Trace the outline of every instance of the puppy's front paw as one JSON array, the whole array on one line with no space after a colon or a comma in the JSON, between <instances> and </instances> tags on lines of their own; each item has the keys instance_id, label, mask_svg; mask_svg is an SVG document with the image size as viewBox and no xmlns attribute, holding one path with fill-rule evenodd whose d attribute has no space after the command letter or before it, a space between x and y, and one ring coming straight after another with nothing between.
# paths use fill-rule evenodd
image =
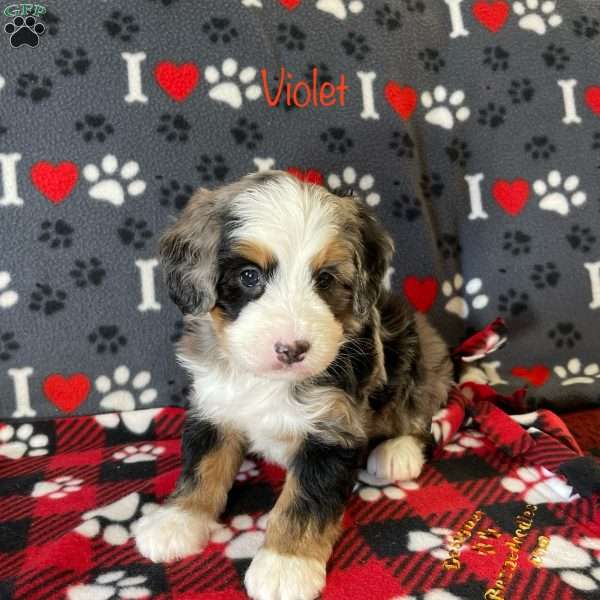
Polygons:
<instances>
[{"instance_id":1,"label":"puppy's front paw","mask_svg":"<svg viewBox=\"0 0 600 600\"><path fill-rule=\"evenodd\" d=\"M248 595L254 600L312 600L318 596L325 584L326 568L323 562L313 559L281 554L262 548L255 556L245 575L245 584Z\"/></svg>"},{"instance_id":2,"label":"puppy's front paw","mask_svg":"<svg viewBox=\"0 0 600 600\"><path fill-rule=\"evenodd\" d=\"M161 507L137 521L133 529L138 550L144 556L154 562L170 562L201 551L207 543L214 524L207 516L194 514L187 512L175 505Z\"/></svg>"},{"instance_id":3,"label":"puppy's front paw","mask_svg":"<svg viewBox=\"0 0 600 600\"><path fill-rule=\"evenodd\" d=\"M367 467L368 473L382 479L386 479L394 481L404 481L418 477L425 461L421 444L414 436L406 435L384 441L373 450L368 458Z\"/></svg>"}]
</instances>

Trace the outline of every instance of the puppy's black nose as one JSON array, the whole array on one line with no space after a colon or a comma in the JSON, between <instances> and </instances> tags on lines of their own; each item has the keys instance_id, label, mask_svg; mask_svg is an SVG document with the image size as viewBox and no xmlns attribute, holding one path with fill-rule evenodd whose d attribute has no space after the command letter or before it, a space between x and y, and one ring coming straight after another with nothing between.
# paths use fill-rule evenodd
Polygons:
<instances>
[{"instance_id":1,"label":"puppy's black nose","mask_svg":"<svg viewBox=\"0 0 600 600\"><path fill-rule=\"evenodd\" d=\"M301 340L297 340L291 344L286 344L279 342L273 345L279 361L289 365L293 363L300 362L304 359L310 347L309 341Z\"/></svg>"}]
</instances>

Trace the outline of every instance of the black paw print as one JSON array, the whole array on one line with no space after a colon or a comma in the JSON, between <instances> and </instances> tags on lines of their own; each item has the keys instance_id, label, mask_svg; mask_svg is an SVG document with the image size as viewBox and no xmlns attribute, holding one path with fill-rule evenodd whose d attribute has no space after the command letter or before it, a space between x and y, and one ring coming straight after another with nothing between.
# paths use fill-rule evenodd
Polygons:
<instances>
[{"instance_id":1,"label":"black paw print","mask_svg":"<svg viewBox=\"0 0 600 600\"><path fill-rule=\"evenodd\" d=\"M127 344L127 338L121 334L118 326L114 325L102 325L88 335L88 341L96 346L96 352L99 354L103 354L108 351L112 354L117 354L119 350Z\"/></svg>"},{"instance_id":2,"label":"black paw print","mask_svg":"<svg viewBox=\"0 0 600 600\"><path fill-rule=\"evenodd\" d=\"M187 142L189 138L189 132L191 128L190 124L183 116L178 114L174 115L168 114L161 115L159 124L156 131L164 136L167 142Z\"/></svg>"},{"instance_id":3,"label":"black paw print","mask_svg":"<svg viewBox=\"0 0 600 600\"><path fill-rule=\"evenodd\" d=\"M345 53L359 61L362 61L370 51L370 48L364 35L351 30L341 42L341 45Z\"/></svg>"},{"instance_id":4,"label":"black paw print","mask_svg":"<svg viewBox=\"0 0 600 600\"><path fill-rule=\"evenodd\" d=\"M531 155L531 158L535 160L541 159L549 159L556 151L556 147L544 134L539 136L533 136L530 141L526 142L524 147L526 152Z\"/></svg>"},{"instance_id":5,"label":"black paw print","mask_svg":"<svg viewBox=\"0 0 600 600\"><path fill-rule=\"evenodd\" d=\"M423 172L420 179L420 186L423 196L426 200L430 200L433 197L438 198L442 196L444 189L444 184L441 177L438 173L433 172L429 175Z\"/></svg>"},{"instance_id":6,"label":"black paw print","mask_svg":"<svg viewBox=\"0 0 600 600\"><path fill-rule=\"evenodd\" d=\"M175 179L165 180L161 185L159 201L162 206L169 207L173 207L177 210L182 210L187 204L195 189L190 184L181 184Z\"/></svg>"},{"instance_id":7,"label":"black paw print","mask_svg":"<svg viewBox=\"0 0 600 600\"><path fill-rule=\"evenodd\" d=\"M244 117L240 117L234 126L230 130L236 144L245 146L249 150L254 150L263 139L263 135L259 128L258 123L250 121Z\"/></svg>"},{"instance_id":8,"label":"black paw print","mask_svg":"<svg viewBox=\"0 0 600 600\"><path fill-rule=\"evenodd\" d=\"M410 12L417 12L423 14L425 11L425 3L421 0L403 0L407 10Z\"/></svg>"},{"instance_id":9,"label":"black paw print","mask_svg":"<svg viewBox=\"0 0 600 600\"><path fill-rule=\"evenodd\" d=\"M336 127L329 127L326 131L320 134L320 140L326 145L328 152L344 154L355 145L353 140L347 136L346 130L344 128Z\"/></svg>"},{"instance_id":10,"label":"black paw print","mask_svg":"<svg viewBox=\"0 0 600 600\"><path fill-rule=\"evenodd\" d=\"M418 52L418 58L421 62L426 71L432 71L437 73L447 64L437 49L430 48L426 48Z\"/></svg>"},{"instance_id":11,"label":"black paw print","mask_svg":"<svg viewBox=\"0 0 600 600\"><path fill-rule=\"evenodd\" d=\"M581 333L576 329L574 324L569 322L558 322L554 328L548 331L548 337L553 340L556 348L560 349L564 347L571 349L576 345L576 343L582 339Z\"/></svg>"},{"instance_id":12,"label":"black paw print","mask_svg":"<svg viewBox=\"0 0 600 600\"><path fill-rule=\"evenodd\" d=\"M146 241L153 237L153 232L148 228L148 224L144 219L136 220L132 217L127 217L122 226L118 228L117 233L119 238L124 245L131 246L137 250L146 248Z\"/></svg>"},{"instance_id":13,"label":"black paw print","mask_svg":"<svg viewBox=\"0 0 600 600\"><path fill-rule=\"evenodd\" d=\"M46 28L46 33L51 36L57 35L59 31L59 27L60 19L57 15L48 10L44 14L40 16L40 20L45 24Z\"/></svg>"},{"instance_id":14,"label":"black paw print","mask_svg":"<svg viewBox=\"0 0 600 600\"><path fill-rule=\"evenodd\" d=\"M17 16L13 21L6 24L4 28L5 32L10 35L10 43L13 48L17 48L23 45L31 47L37 47L39 43L39 37L45 33L46 28L42 23L38 23L34 16L27 16L24 20L21 16Z\"/></svg>"},{"instance_id":15,"label":"black paw print","mask_svg":"<svg viewBox=\"0 0 600 600\"><path fill-rule=\"evenodd\" d=\"M589 39L592 39L600 33L600 23L598 19L583 15L573 21L573 31L576 36L581 37L585 37Z\"/></svg>"},{"instance_id":16,"label":"black paw print","mask_svg":"<svg viewBox=\"0 0 600 600\"><path fill-rule=\"evenodd\" d=\"M421 207L419 199L416 197L412 197L406 194L402 194L399 199L393 201L392 213L394 216L412 223L421 216Z\"/></svg>"},{"instance_id":17,"label":"black paw print","mask_svg":"<svg viewBox=\"0 0 600 600\"><path fill-rule=\"evenodd\" d=\"M64 48L60 52L58 56L55 60L55 64L59 69L60 73L65 76L71 76L75 74L82 75L86 74L91 64L86 50L78 46L74 51Z\"/></svg>"},{"instance_id":18,"label":"black paw print","mask_svg":"<svg viewBox=\"0 0 600 600\"><path fill-rule=\"evenodd\" d=\"M224 17L212 17L202 25L202 31L207 35L210 42L215 43L221 42L227 44L238 37L238 32L229 19Z\"/></svg>"},{"instance_id":19,"label":"black paw print","mask_svg":"<svg viewBox=\"0 0 600 600\"><path fill-rule=\"evenodd\" d=\"M593 140L591 148L594 150L600 150L600 132L595 132L593 135Z\"/></svg>"},{"instance_id":20,"label":"black paw print","mask_svg":"<svg viewBox=\"0 0 600 600\"><path fill-rule=\"evenodd\" d=\"M114 129L112 125L108 123L105 116L101 114L86 114L82 120L76 121L75 128L82 136L83 140L86 142L97 141L102 142L106 141L107 137L114 133Z\"/></svg>"},{"instance_id":21,"label":"black paw print","mask_svg":"<svg viewBox=\"0 0 600 600\"><path fill-rule=\"evenodd\" d=\"M333 82L333 76L330 71L328 66L324 63L316 64L310 63L307 67L304 75L307 80L312 80L314 68L317 70L317 82L319 85L323 85L323 83L329 83Z\"/></svg>"},{"instance_id":22,"label":"black paw print","mask_svg":"<svg viewBox=\"0 0 600 600\"><path fill-rule=\"evenodd\" d=\"M449 146L444 149L450 161L454 163L458 163L461 167L465 167L471 155L467 142L459 139L454 137Z\"/></svg>"},{"instance_id":23,"label":"black paw print","mask_svg":"<svg viewBox=\"0 0 600 600\"><path fill-rule=\"evenodd\" d=\"M399 29L402 25L402 17L400 11L391 7L388 3L384 3L381 7L375 10L375 22L389 31L394 31Z\"/></svg>"},{"instance_id":24,"label":"black paw print","mask_svg":"<svg viewBox=\"0 0 600 600\"><path fill-rule=\"evenodd\" d=\"M395 151L397 156L402 157L413 158L415 145L410 135L406 133L398 131L394 131L391 136L391 140L388 147Z\"/></svg>"},{"instance_id":25,"label":"black paw print","mask_svg":"<svg viewBox=\"0 0 600 600\"><path fill-rule=\"evenodd\" d=\"M42 242L49 242L50 248L54 249L63 248L68 248L72 246L72 236L74 232L74 228L65 221L59 218L56 222L46 221L42 222L41 227L41 232L37 239Z\"/></svg>"},{"instance_id":26,"label":"black paw print","mask_svg":"<svg viewBox=\"0 0 600 600\"><path fill-rule=\"evenodd\" d=\"M163 6L168 7L169 7L175 4L178 0L149 0L153 2L155 1L159 1Z\"/></svg>"},{"instance_id":27,"label":"black paw print","mask_svg":"<svg viewBox=\"0 0 600 600\"><path fill-rule=\"evenodd\" d=\"M11 359L13 355L20 347L19 343L15 339L15 335L13 331L0 332L0 360L7 361Z\"/></svg>"},{"instance_id":28,"label":"black paw print","mask_svg":"<svg viewBox=\"0 0 600 600\"><path fill-rule=\"evenodd\" d=\"M493 102L489 102L485 108L479 109L479 113L478 122L479 124L493 128L497 128L505 122L506 112L506 108L501 105L497 105Z\"/></svg>"},{"instance_id":29,"label":"black paw print","mask_svg":"<svg viewBox=\"0 0 600 600\"><path fill-rule=\"evenodd\" d=\"M87 261L79 259L74 262L75 268L70 271L69 274L74 280L76 286L80 288L85 288L90 284L96 286L96 287L101 285L106 275L106 272L101 261L97 257L92 257Z\"/></svg>"},{"instance_id":30,"label":"black paw print","mask_svg":"<svg viewBox=\"0 0 600 600\"><path fill-rule=\"evenodd\" d=\"M530 80L526 78L519 80L512 80L509 88L507 92L513 104L519 104L522 102L529 102L533 99L535 92Z\"/></svg>"},{"instance_id":31,"label":"black paw print","mask_svg":"<svg viewBox=\"0 0 600 600\"><path fill-rule=\"evenodd\" d=\"M498 309L502 312L510 312L511 315L515 317L528 310L529 295L525 292L518 292L511 288L505 294L501 294L499 297Z\"/></svg>"},{"instance_id":32,"label":"black paw print","mask_svg":"<svg viewBox=\"0 0 600 600\"><path fill-rule=\"evenodd\" d=\"M211 182L215 180L219 181L223 181L229 172L229 168L226 164L224 157L220 154L217 154L211 157L211 156L204 154L200 158L201 162L196 167L197 170L203 182Z\"/></svg>"},{"instance_id":33,"label":"black paw print","mask_svg":"<svg viewBox=\"0 0 600 600\"><path fill-rule=\"evenodd\" d=\"M483 66L489 66L493 72L500 70L506 71L510 65L508 60L510 56L509 52L500 46L489 46L484 49L484 55Z\"/></svg>"},{"instance_id":34,"label":"black paw print","mask_svg":"<svg viewBox=\"0 0 600 600\"><path fill-rule=\"evenodd\" d=\"M170 342L174 343L178 342L181 338L184 332L185 327L182 319L177 319L174 324L173 332L170 337Z\"/></svg>"},{"instance_id":35,"label":"black paw print","mask_svg":"<svg viewBox=\"0 0 600 600\"><path fill-rule=\"evenodd\" d=\"M105 20L103 24L106 31L111 38L115 38L124 42L130 42L134 38L134 34L138 33L140 29L139 26L132 15L125 14L118 10L112 12L109 18Z\"/></svg>"},{"instance_id":36,"label":"black paw print","mask_svg":"<svg viewBox=\"0 0 600 600\"><path fill-rule=\"evenodd\" d=\"M455 259L459 257L462 252L462 248L460 244L459 239L456 235L450 234L442 234L440 238L438 239L437 244L438 249L444 259L454 258Z\"/></svg>"},{"instance_id":37,"label":"black paw print","mask_svg":"<svg viewBox=\"0 0 600 600\"><path fill-rule=\"evenodd\" d=\"M555 69L557 71L561 71L565 69L570 59L570 57L564 47L557 46L553 43L550 43L541 55L547 67Z\"/></svg>"},{"instance_id":38,"label":"black paw print","mask_svg":"<svg viewBox=\"0 0 600 600\"><path fill-rule=\"evenodd\" d=\"M47 77L39 77L30 71L29 73L21 73L17 79L17 85L16 92L17 96L28 98L35 103L45 100L51 96L52 80Z\"/></svg>"},{"instance_id":39,"label":"black paw print","mask_svg":"<svg viewBox=\"0 0 600 600\"><path fill-rule=\"evenodd\" d=\"M534 264L532 274L531 272L530 279L537 289L544 289L547 287L555 287L558 283L561 276L554 262L547 262L544 264Z\"/></svg>"},{"instance_id":40,"label":"black paw print","mask_svg":"<svg viewBox=\"0 0 600 600\"><path fill-rule=\"evenodd\" d=\"M289 24L283 23L278 23L276 41L280 44L284 46L287 50L294 51L294 50L303 51L305 47L306 34L294 23Z\"/></svg>"},{"instance_id":41,"label":"black paw print","mask_svg":"<svg viewBox=\"0 0 600 600\"><path fill-rule=\"evenodd\" d=\"M502 248L503 250L508 252L514 256L518 256L521 254L529 254L531 250L531 236L519 230L509 231L505 232L503 238L504 240Z\"/></svg>"},{"instance_id":42,"label":"black paw print","mask_svg":"<svg viewBox=\"0 0 600 600\"><path fill-rule=\"evenodd\" d=\"M572 249L585 253L589 252L595 244L597 239L595 234L590 227L584 227L576 224L572 226L570 232L565 236Z\"/></svg>"},{"instance_id":43,"label":"black paw print","mask_svg":"<svg viewBox=\"0 0 600 600\"><path fill-rule=\"evenodd\" d=\"M51 286L47 284L36 283L37 291L31 292L29 309L35 312L42 311L47 317L65 308L66 292L62 290L53 290Z\"/></svg>"}]
</instances>

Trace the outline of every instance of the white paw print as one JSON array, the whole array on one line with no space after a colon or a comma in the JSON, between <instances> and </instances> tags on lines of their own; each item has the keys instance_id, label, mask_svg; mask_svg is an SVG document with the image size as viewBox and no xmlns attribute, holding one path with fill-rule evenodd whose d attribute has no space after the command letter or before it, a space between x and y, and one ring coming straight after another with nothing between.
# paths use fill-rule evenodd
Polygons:
<instances>
[{"instance_id":1,"label":"white paw print","mask_svg":"<svg viewBox=\"0 0 600 600\"><path fill-rule=\"evenodd\" d=\"M555 12L556 6L556 2L552 0L525 0L513 2L513 10L519 18L518 24L522 29L532 31L540 35L546 34L547 26L554 28L558 26L562 23L562 18L559 14Z\"/></svg>"},{"instance_id":2,"label":"white paw print","mask_svg":"<svg viewBox=\"0 0 600 600\"><path fill-rule=\"evenodd\" d=\"M365 470L360 470L358 476L358 480L355 488L360 498L367 502L375 502L384 497L393 500L403 500L407 495L406 491L412 491L420 488L415 481L411 480L394 482L390 480L380 479L370 474Z\"/></svg>"},{"instance_id":3,"label":"white paw print","mask_svg":"<svg viewBox=\"0 0 600 600\"><path fill-rule=\"evenodd\" d=\"M48 481L37 482L34 487L31 494L32 497L38 497L47 496L52 499L59 499L64 497L73 492L79 491L84 480L67 475L64 476L60 476Z\"/></svg>"},{"instance_id":4,"label":"white paw print","mask_svg":"<svg viewBox=\"0 0 600 600\"><path fill-rule=\"evenodd\" d=\"M242 5L246 7L251 7L262 8L262 4L261 0L242 0Z\"/></svg>"},{"instance_id":5,"label":"white paw print","mask_svg":"<svg viewBox=\"0 0 600 600\"><path fill-rule=\"evenodd\" d=\"M378 193L371 191L374 185L374 177L370 174L364 174L359 179L356 172L353 167L346 167L343 171L341 177L334 173L330 174L327 179L327 183L332 191L336 191L344 186L350 186L357 185L361 192L366 193L365 200L369 206L375 206L379 204L380 200L380 196Z\"/></svg>"},{"instance_id":6,"label":"white paw print","mask_svg":"<svg viewBox=\"0 0 600 600\"><path fill-rule=\"evenodd\" d=\"M114 155L108 154L101 161L100 170L95 164L89 164L84 167L83 174L85 180L92 184L88 192L91 198L108 202L116 206L121 206L124 202L127 194L133 197L141 195L146 190L146 183L140 179L135 179L139 172L139 164L134 161L128 161L119 169L119 164L117 159Z\"/></svg>"},{"instance_id":7,"label":"white paw print","mask_svg":"<svg viewBox=\"0 0 600 600\"><path fill-rule=\"evenodd\" d=\"M5 86L5 79L4 77L0 75L0 90L2 90Z\"/></svg>"},{"instance_id":8,"label":"white paw print","mask_svg":"<svg viewBox=\"0 0 600 600\"><path fill-rule=\"evenodd\" d=\"M435 527L427 531L422 531L418 530L409 532L407 547L411 552L420 552L427 551L430 555L439 560L444 560L450 557L445 545L452 533L451 529ZM463 551L469 546L465 545Z\"/></svg>"},{"instance_id":9,"label":"white paw print","mask_svg":"<svg viewBox=\"0 0 600 600\"><path fill-rule=\"evenodd\" d=\"M383 284L384 289L389 290L391 290L392 286L392 279L395 272L395 268L389 266L383 278L382 284Z\"/></svg>"},{"instance_id":10,"label":"white paw print","mask_svg":"<svg viewBox=\"0 0 600 600\"><path fill-rule=\"evenodd\" d=\"M226 58L223 62L221 68L221 72L213 65L207 66L205 70L205 77L207 82L212 86L209 91L208 95L213 100L226 103L236 109L241 109L243 102L243 97L251 101L257 100L261 95L261 89L259 85L253 83L256 77L257 72L255 68L250 66L246 67L239 72L239 83L232 80L238 72L238 62L232 58ZM226 81L221 81L221 73L224 78L229 79ZM240 86L245 88L243 95Z\"/></svg>"},{"instance_id":11,"label":"white paw print","mask_svg":"<svg viewBox=\"0 0 600 600\"><path fill-rule=\"evenodd\" d=\"M152 591L144 586L147 582L147 577L143 575L138 575L128 576L125 570L120 570L116 571L109 571L96 577L91 584L80 584L67 588L67 600L107 600L149 598L152 596Z\"/></svg>"},{"instance_id":12,"label":"white paw print","mask_svg":"<svg viewBox=\"0 0 600 600\"><path fill-rule=\"evenodd\" d=\"M269 515L268 513L259 517L256 521L249 515L237 515L230 522L229 526L222 526L214 531L211 536L211 541L217 543L226 544L224 554L231 559L246 559L253 558L263 543L265 536L265 531Z\"/></svg>"},{"instance_id":13,"label":"white paw print","mask_svg":"<svg viewBox=\"0 0 600 600\"><path fill-rule=\"evenodd\" d=\"M555 374L560 378L562 386L566 386L580 384L592 384L600 378L600 366L596 363L590 363L582 368L582 362L577 358L573 358L568 361L566 368L560 364L554 367Z\"/></svg>"},{"instance_id":14,"label":"white paw print","mask_svg":"<svg viewBox=\"0 0 600 600\"><path fill-rule=\"evenodd\" d=\"M344 0L318 0L316 4L317 9L330 14L341 20L347 19L348 13L354 14L358 14L362 12L364 8L364 3L360 0L351 0L348 2Z\"/></svg>"},{"instance_id":15,"label":"white paw print","mask_svg":"<svg viewBox=\"0 0 600 600\"><path fill-rule=\"evenodd\" d=\"M16 304L19 298L18 293L13 290L8 289L11 282L11 278L10 274L6 271L0 271L0 309L6 309L10 308Z\"/></svg>"},{"instance_id":16,"label":"white paw print","mask_svg":"<svg viewBox=\"0 0 600 600\"><path fill-rule=\"evenodd\" d=\"M433 94L428 91L423 92L421 96L421 102L424 108L428 109L425 115L425 120L430 123L449 130L453 128L456 120L462 122L467 120L470 115L470 109L463 105L465 98L464 90L456 90L448 98L448 93L445 87L439 85L433 90Z\"/></svg>"},{"instance_id":17,"label":"white paw print","mask_svg":"<svg viewBox=\"0 0 600 600\"><path fill-rule=\"evenodd\" d=\"M253 477L256 477L259 473L256 463L247 459L243 461L243 462L236 477L236 481L246 481Z\"/></svg>"},{"instance_id":18,"label":"white paw print","mask_svg":"<svg viewBox=\"0 0 600 600\"><path fill-rule=\"evenodd\" d=\"M161 446L155 446L151 444L144 444L138 447L134 446L127 446L121 450L114 453L113 458L127 464L131 463L146 462L156 461L157 457L164 453L165 448Z\"/></svg>"},{"instance_id":19,"label":"white paw print","mask_svg":"<svg viewBox=\"0 0 600 600\"><path fill-rule=\"evenodd\" d=\"M587 201L587 196L584 191L578 190L580 182L579 177L575 175L568 176L563 182L562 174L557 170L552 170L547 177L547 182L540 179L534 182L533 187L535 192L541 199L538 206L542 209L556 212L562 216L568 215L570 211L570 205L577 207L581 206Z\"/></svg>"},{"instance_id":20,"label":"white paw print","mask_svg":"<svg viewBox=\"0 0 600 600\"><path fill-rule=\"evenodd\" d=\"M542 560L542 567L550 569L560 569L559 574L561 580L571 587L583 591L595 591L600 589L600 537L583 537L579 540L577 545L561 536L551 535L547 551Z\"/></svg>"},{"instance_id":21,"label":"white paw print","mask_svg":"<svg viewBox=\"0 0 600 600\"><path fill-rule=\"evenodd\" d=\"M34 434L34 428L31 424L25 423L16 428L11 425L0 426L0 455L10 459L17 459L26 456L34 457L43 456L48 454L48 437L44 434Z\"/></svg>"},{"instance_id":22,"label":"white paw print","mask_svg":"<svg viewBox=\"0 0 600 600\"><path fill-rule=\"evenodd\" d=\"M153 503L146 503L141 506L141 496L137 493L132 493L110 504L87 512L82 515L82 522L74 531L88 538L93 538L101 534L103 539L107 544L115 546L125 544L132 536L131 530L137 519L154 511L159 506Z\"/></svg>"},{"instance_id":23,"label":"white paw print","mask_svg":"<svg viewBox=\"0 0 600 600\"><path fill-rule=\"evenodd\" d=\"M456 454L463 454L467 449L480 447L484 445L482 439L485 436L480 432L470 429L469 429L456 433L450 443L444 446L444 450Z\"/></svg>"},{"instance_id":24,"label":"white paw print","mask_svg":"<svg viewBox=\"0 0 600 600\"><path fill-rule=\"evenodd\" d=\"M573 488L560 478L550 471L542 467L519 467L515 473L516 477L504 477L501 481L501 485L510 492L521 494L525 502L529 504L537 504L561 502L569 502L578 498L578 494L573 494Z\"/></svg>"},{"instance_id":25,"label":"white paw print","mask_svg":"<svg viewBox=\"0 0 600 600\"><path fill-rule=\"evenodd\" d=\"M482 288L482 282L480 278L474 278L469 280L464 287L465 297L461 296L464 283L462 275L457 273L454 277L452 281L448 280L444 281L442 285L442 292L449 299L445 306L446 310L464 319L468 317L471 308L479 311L488 305L489 299L487 295L480 293Z\"/></svg>"}]
</instances>

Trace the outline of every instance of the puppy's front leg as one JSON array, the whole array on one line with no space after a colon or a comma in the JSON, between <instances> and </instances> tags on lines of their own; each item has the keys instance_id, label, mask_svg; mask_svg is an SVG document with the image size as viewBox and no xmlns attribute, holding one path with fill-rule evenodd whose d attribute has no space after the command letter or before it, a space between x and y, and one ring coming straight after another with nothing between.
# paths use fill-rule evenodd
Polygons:
<instances>
[{"instance_id":1,"label":"puppy's front leg","mask_svg":"<svg viewBox=\"0 0 600 600\"><path fill-rule=\"evenodd\" d=\"M255 600L311 600L317 597L325 584L326 564L338 534L342 514L353 487L362 451L360 447L349 447L321 442L315 438L308 438L299 449L288 472L283 490L269 517L264 545L254 558L245 576L245 584L249 596Z\"/></svg>"},{"instance_id":2,"label":"puppy's front leg","mask_svg":"<svg viewBox=\"0 0 600 600\"><path fill-rule=\"evenodd\" d=\"M219 427L190 415L184 426L182 438L183 469L176 489L164 505L140 520L135 529L136 544L141 554L155 562L166 562L199 552L207 543L216 520L224 509L229 491L245 454L245 443L241 435L233 431Z\"/></svg>"}]
</instances>

